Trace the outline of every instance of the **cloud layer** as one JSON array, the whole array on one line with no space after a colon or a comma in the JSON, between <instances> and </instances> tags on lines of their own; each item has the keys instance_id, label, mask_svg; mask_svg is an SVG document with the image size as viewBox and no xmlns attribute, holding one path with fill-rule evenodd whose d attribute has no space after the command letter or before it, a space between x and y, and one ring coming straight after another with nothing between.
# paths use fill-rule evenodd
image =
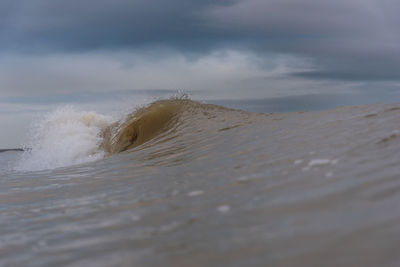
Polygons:
<instances>
[{"instance_id":1,"label":"cloud layer","mask_svg":"<svg viewBox=\"0 0 400 267\"><path fill-rule=\"evenodd\" d=\"M397 26L400 22L396 12L400 7L400 3L392 0L340 0L336 1L322 0L222 0L218 1L176 0L161 1L149 0L73 0L69 1L57 0L23 0L19 1L3 0L0 4L0 48L7 53L47 54L52 53L79 53L97 51L136 50L152 47L174 50L185 55L199 57L223 49L234 49L254 54L268 63L270 53L289 55L300 58L310 63L312 67L291 74L311 79L364 80L400 80L400 49L398 45L400 31Z\"/></svg>"}]
</instances>

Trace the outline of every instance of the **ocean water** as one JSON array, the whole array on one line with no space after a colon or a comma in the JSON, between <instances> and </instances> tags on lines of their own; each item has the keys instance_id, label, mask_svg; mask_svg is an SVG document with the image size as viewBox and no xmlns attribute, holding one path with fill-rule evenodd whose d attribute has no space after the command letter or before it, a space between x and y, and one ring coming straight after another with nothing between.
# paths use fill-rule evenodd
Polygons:
<instances>
[{"instance_id":1,"label":"ocean water","mask_svg":"<svg viewBox=\"0 0 400 267\"><path fill-rule=\"evenodd\" d=\"M47 115L33 126L29 148L26 152L0 152L0 266L400 266L400 256L397 250L400 244L400 104L376 104L342 107L326 111L279 113L253 113L181 99L159 101L118 119L92 112L80 111L70 107L59 109Z\"/></svg>"}]
</instances>

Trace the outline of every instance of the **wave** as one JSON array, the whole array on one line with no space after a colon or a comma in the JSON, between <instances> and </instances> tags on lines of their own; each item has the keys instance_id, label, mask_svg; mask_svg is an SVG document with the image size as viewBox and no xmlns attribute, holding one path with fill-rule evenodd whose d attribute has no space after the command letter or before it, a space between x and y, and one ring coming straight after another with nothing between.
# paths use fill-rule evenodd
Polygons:
<instances>
[{"instance_id":1,"label":"wave","mask_svg":"<svg viewBox=\"0 0 400 267\"><path fill-rule=\"evenodd\" d=\"M163 133L171 130L183 123L193 122L195 120L201 121L203 117L210 119L217 115L210 115L210 110L229 110L222 107L201 103L187 99L170 99L156 101L129 114L122 119L116 121L110 117L94 112L80 111L71 106L60 108L50 113L33 125L29 143L25 146L29 148L22 155L14 169L20 171L33 171L51 169L95 161L111 155L135 148L155 138Z\"/></svg>"},{"instance_id":2,"label":"wave","mask_svg":"<svg viewBox=\"0 0 400 267\"><path fill-rule=\"evenodd\" d=\"M101 145L102 150L110 154L113 154L128 150L138 146L150 140L169 128L173 122L176 122L177 115L181 112L184 106L193 101L187 100L160 100L138 110L128 115L126 119L121 123L114 123L102 131L103 141Z\"/></svg>"}]
</instances>

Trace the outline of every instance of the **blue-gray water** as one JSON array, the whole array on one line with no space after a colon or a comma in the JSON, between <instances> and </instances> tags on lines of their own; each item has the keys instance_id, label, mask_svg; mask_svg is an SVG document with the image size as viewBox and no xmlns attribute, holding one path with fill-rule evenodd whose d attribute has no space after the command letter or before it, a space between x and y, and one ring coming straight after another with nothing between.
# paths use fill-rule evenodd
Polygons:
<instances>
[{"instance_id":1,"label":"blue-gray water","mask_svg":"<svg viewBox=\"0 0 400 267\"><path fill-rule=\"evenodd\" d=\"M343 107L327 111L296 113L256 114L189 102L176 116L176 120L154 138L134 148L109 156L93 150L86 156L79 148L92 149L88 134L102 123L106 118L79 114L67 109L51 117L41 129L53 133L37 139L41 142L20 160L20 152L0 153L1 170L0 191L0 266L399 266L400 257L397 251L400 244L400 166L400 104L383 104ZM61 121L68 124L69 135L61 136L63 132L51 130ZM53 169L44 169L52 164L68 165ZM75 147L78 138L83 138L80 146ZM60 147L53 149L59 137ZM59 118L73 117L73 122ZM74 144L62 143L71 140Z\"/></svg>"}]
</instances>

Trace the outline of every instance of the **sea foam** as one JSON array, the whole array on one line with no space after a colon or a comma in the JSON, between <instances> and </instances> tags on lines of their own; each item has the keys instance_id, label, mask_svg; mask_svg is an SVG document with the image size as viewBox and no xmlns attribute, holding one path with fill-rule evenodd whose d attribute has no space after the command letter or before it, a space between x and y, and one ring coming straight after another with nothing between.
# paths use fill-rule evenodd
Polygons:
<instances>
[{"instance_id":1,"label":"sea foam","mask_svg":"<svg viewBox=\"0 0 400 267\"><path fill-rule=\"evenodd\" d=\"M94 161L104 157L104 152L99 148L102 140L101 131L112 122L112 118L93 112L81 111L77 110L72 106L66 106L49 113L40 120L33 124L30 134L30 140L26 146L26 150L22 155L14 168L18 171L31 171L51 169Z\"/></svg>"}]
</instances>

